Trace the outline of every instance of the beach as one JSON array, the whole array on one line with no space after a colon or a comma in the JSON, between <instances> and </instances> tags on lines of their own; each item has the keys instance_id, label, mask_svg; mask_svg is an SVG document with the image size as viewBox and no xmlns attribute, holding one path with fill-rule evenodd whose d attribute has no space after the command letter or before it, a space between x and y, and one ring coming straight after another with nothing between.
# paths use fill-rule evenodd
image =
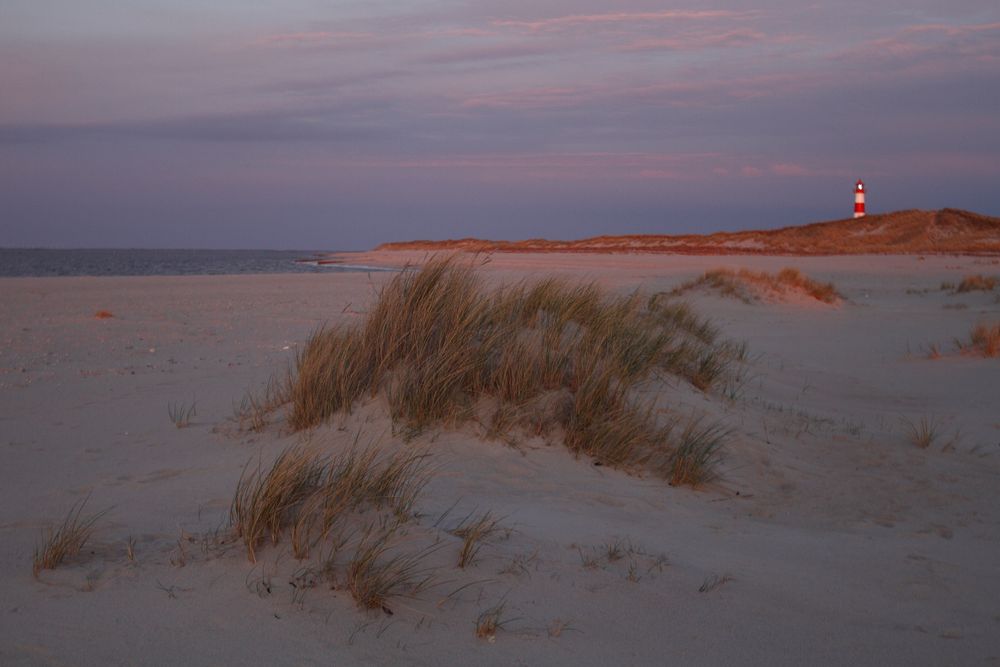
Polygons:
<instances>
[{"instance_id":1,"label":"beach","mask_svg":"<svg viewBox=\"0 0 1000 667\"><path fill-rule=\"evenodd\" d=\"M799 296L748 303L696 288L682 297L730 339L746 342L747 358L739 384L703 391L669 377L643 384L643 397L683 415L707 415L728 429L717 479L696 488L670 485L658 476L600 466L542 437L487 441L476 425L441 426L405 442L376 398L306 434L285 429L280 408L260 430L246 429L234 415L243 398L286 370L311 334L322 327L358 324L394 272L207 276L0 278L0 531L5 547L0 554L0 663L6 665L433 664L688 664L979 664L1000 661L1000 505L1000 361L955 349L977 323L1000 321L999 292L941 289L972 274L1000 275L996 258L929 256L828 257L506 254L472 257L488 286L554 277L595 283L614 294L667 292L717 266L775 272L786 266L835 285L844 300L831 306ZM226 535L233 493L245 469L305 440L331 453L349 447L358 437L391 452L419 446L430 455L430 478L416 505L415 534L441 536L431 557L434 585L381 609L361 610L345 592L307 578L285 541L260 546L256 564ZM48 529L86 498L86 512L105 511L82 554L34 577L31 556ZM464 515L491 510L505 529L483 545L474 564L458 570L448 528ZM351 264L399 267L427 259L416 251L352 254ZM925 449L913 443L906 425L932 420L937 434ZM501 627L483 639L476 635L478 621L496 608Z\"/></svg>"}]
</instances>

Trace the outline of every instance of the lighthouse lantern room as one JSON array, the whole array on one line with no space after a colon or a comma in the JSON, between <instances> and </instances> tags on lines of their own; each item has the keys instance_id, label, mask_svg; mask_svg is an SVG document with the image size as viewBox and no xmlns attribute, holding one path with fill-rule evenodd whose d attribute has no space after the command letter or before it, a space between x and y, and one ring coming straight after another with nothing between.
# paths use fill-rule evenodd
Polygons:
<instances>
[{"instance_id":1,"label":"lighthouse lantern room","mask_svg":"<svg viewBox=\"0 0 1000 667\"><path fill-rule=\"evenodd\" d=\"M854 213L853 217L856 219L866 216L865 207L865 201L866 187L862 180L859 179L855 185L855 202Z\"/></svg>"}]
</instances>

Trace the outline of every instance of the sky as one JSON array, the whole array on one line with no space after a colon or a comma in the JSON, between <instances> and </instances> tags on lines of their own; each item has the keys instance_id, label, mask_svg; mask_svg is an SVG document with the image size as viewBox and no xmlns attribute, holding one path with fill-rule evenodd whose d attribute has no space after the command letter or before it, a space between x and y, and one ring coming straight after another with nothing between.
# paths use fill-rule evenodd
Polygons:
<instances>
[{"instance_id":1,"label":"sky","mask_svg":"<svg viewBox=\"0 0 1000 667\"><path fill-rule=\"evenodd\" d=\"M954 207L1000 216L1000 5L994 0L736 1L725 4L578 0L281 0L0 0L0 247L111 247L363 249L391 240L462 238L578 238L602 234L691 233L775 227L851 217L855 179L867 182L869 212Z\"/></svg>"}]
</instances>

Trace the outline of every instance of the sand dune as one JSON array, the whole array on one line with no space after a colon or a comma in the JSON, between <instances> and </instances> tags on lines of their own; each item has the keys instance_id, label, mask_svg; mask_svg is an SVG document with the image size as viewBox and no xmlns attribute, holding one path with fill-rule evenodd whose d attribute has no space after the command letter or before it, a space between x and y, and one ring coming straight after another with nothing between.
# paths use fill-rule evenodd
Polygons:
<instances>
[{"instance_id":1,"label":"sand dune","mask_svg":"<svg viewBox=\"0 0 1000 667\"><path fill-rule=\"evenodd\" d=\"M534 239L519 241L494 241L474 239L396 242L381 245L377 250L458 250L478 252L664 253L700 255L720 254L800 255L905 254L931 254L950 253L1000 255L1000 218L954 209L944 209L937 211L912 210L873 215L857 220L849 219L768 230L717 233L706 235L646 235L602 236L572 241Z\"/></svg>"},{"instance_id":2,"label":"sand dune","mask_svg":"<svg viewBox=\"0 0 1000 667\"><path fill-rule=\"evenodd\" d=\"M998 291L940 289L973 274L1000 275L998 259L979 257L718 257L500 253L479 268L489 286L549 276L596 282L616 294L668 292L716 267L774 272L788 265L837 288L843 303L810 308L797 301L748 303L697 289L683 298L749 351L737 383L703 391L675 377L652 378L639 392L669 414L705 414L730 428L718 479L697 489L670 486L654 474L597 466L551 439L523 434L508 442L487 440L474 422L436 427L408 442L393 426L381 395L313 430L290 434L279 410L258 431L234 418L234 405L286 366L317 326L359 323L392 273L199 277L0 279L0 447L1 600L0 665L231 664L760 664L979 664L1000 658L997 479L1000 474L1000 359L965 354L952 345L979 323L1000 321ZM254 564L227 530L230 503L245 465L269 464L285 448L306 442L331 456L350 448L358 434L389 452L428 451L432 474L398 548L438 545L425 562L435 575L434 586L375 610L360 610L345 587L322 577L318 557L296 561L286 532L278 543L262 542ZM109 509L82 554L32 577L32 552L47 528L84 497L89 511ZM456 567L462 541L452 533L462 517L491 510L503 526L465 569ZM354 260L381 265L426 258L427 252L377 252ZM906 427L930 418L938 432L926 449L916 445ZM197 405L183 429L171 421L169 405ZM477 638L477 623L497 609L500 627Z\"/></svg>"}]
</instances>

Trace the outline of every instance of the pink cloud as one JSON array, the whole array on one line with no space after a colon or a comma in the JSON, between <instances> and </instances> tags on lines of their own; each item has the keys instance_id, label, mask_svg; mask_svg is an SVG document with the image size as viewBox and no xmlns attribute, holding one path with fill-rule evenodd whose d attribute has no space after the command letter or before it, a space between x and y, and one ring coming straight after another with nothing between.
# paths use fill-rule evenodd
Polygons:
<instances>
[{"instance_id":1,"label":"pink cloud","mask_svg":"<svg viewBox=\"0 0 1000 667\"><path fill-rule=\"evenodd\" d=\"M527 177L560 180L605 179L646 181L655 180L689 180L708 170L711 163L721 158L716 154L686 154L581 152L575 153L503 154L482 154L463 156L441 156L430 158L392 160L380 162L378 166L425 170L450 170L471 174L494 174L502 173L519 178Z\"/></svg>"},{"instance_id":2,"label":"pink cloud","mask_svg":"<svg viewBox=\"0 0 1000 667\"><path fill-rule=\"evenodd\" d=\"M770 171L776 175L783 176L805 176L810 175L811 172L806 168L798 164L786 163L779 163L771 166Z\"/></svg>"},{"instance_id":3,"label":"pink cloud","mask_svg":"<svg viewBox=\"0 0 1000 667\"><path fill-rule=\"evenodd\" d=\"M681 20L731 19L749 16L748 12L738 12L723 10L665 10L657 12L620 12L584 15L570 15L534 20L493 20L493 26L510 27L534 31L557 30L581 25L635 23L641 23L655 21Z\"/></svg>"},{"instance_id":4,"label":"pink cloud","mask_svg":"<svg viewBox=\"0 0 1000 667\"><path fill-rule=\"evenodd\" d=\"M638 172L638 176L643 179L656 180L672 180L678 178L681 174L677 170L657 169L643 169Z\"/></svg>"},{"instance_id":5,"label":"pink cloud","mask_svg":"<svg viewBox=\"0 0 1000 667\"><path fill-rule=\"evenodd\" d=\"M498 33L494 31L480 28L466 27L457 27L431 31L424 34L429 37L441 36L452 37L483 37L494 36Z\"/></svg>"},{"instance_id":6,"label":"pink cloud","mask_svg":"<svg viewBox=\"0 0 1000 667\"><path fill-rule=\"evenodd\" d=\"M567 87L546 87L503 93L481 95L468 98L461 102L461 107L469 109L537 109L562 107L579 104L586 98L582 89Z\"/></svg>"},{"instance_id":7,"label":"pink cloud","mask_svg":"<svg viewBox=\"0 0 1000 667\"><path fill-rule=\"evenodd\" d=\"M458 104L465 109L552 109L604 104L653 104L678 108L694 108L722 106L790 91L802 90L804 86L817 84L818 78L795 75L762 75L735 79L712 79L687 82L681 81L633 86L598 85L586 86L562 86L540 87L477 95L461 99Z\"/></svg>"},{"instance_id":8,"label":"pink cloud","mask_svg":"<svg viewBox=\"0 0 1000 667\"><path fill-rule=\"evenodd\" d=\"M757 167L749 166L743 166L740 170L741 174L746 177L758 177L763 175L763 171Z\"/></svg>"},{"instance_id":9,"label":"pink cloud","mask_svg":"<svg viewBox=\"0 0 1000 667\"><path fill-rule=\"evenodd\" d=\"M514 44L495 44L497 45L462 47L448 51L442 51L418 59L422 62L434 64L449 64L467 62L491 60L500 60L525 57L545 54L551 51L542 45Z\"/></svg>"},{"instance_id":10,"label":"pink cloud","mask_svg":"<svg viewBox=\"0 0 1000 667\"><path fill-rule=\"evenodd\" d=\"M990 34L1000 32L1000 22L959 25L935 24L922 24L906 26L892 35L868 41L837 55L838 59L858 60L869 62L896 60L903 62L907 66L912 66L917 58L931 54L959 56L964 59L991 62L1000 59L1000 34Z\"/></svg>"},{"instance_id":11,"label":"pink cloud","mask_svg":"<svg viewBox=\"0 0 1000 667\"><path fill-rule=\"evenodd\" d=\"M282 33L264 36L255 41L254 44L259 46L310 45L319 45L350 41L358 42L367 40L375 36L373 33L363 32L344 32L312 31L305 32Z\"/></svg>"},{"instance_id":12,"label":"pink cloud","mask_svg":"<svg viewBox=\"0 0 1000 667\"><path fill-rule=\"evenodd\" d=\"M768 40L768 36L763 33L748 29L738 29L722 32L698 32L681 34L674 37L636 40L622 46L618 50L626 52L663 50L678 51L693 51L711 48L724 48L744 46Z\"/></svg>"}]
</instances>

